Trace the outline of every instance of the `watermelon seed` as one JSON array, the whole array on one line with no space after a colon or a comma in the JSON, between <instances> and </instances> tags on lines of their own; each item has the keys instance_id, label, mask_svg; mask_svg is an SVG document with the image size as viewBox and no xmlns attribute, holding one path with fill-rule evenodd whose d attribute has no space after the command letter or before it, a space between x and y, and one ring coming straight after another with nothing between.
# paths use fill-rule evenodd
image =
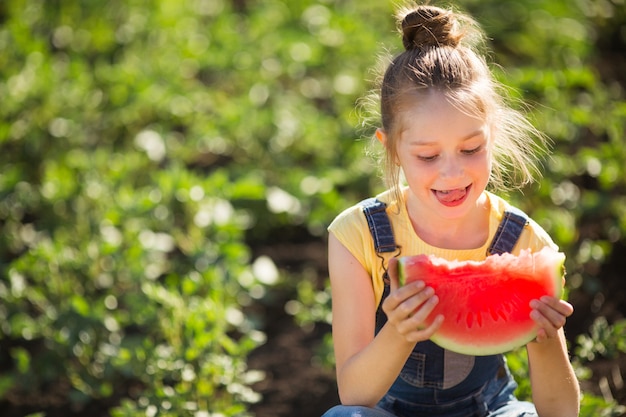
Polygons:
<instances>
[{"instance_id":1,"label":"watermelon seed","mask_svg":"<svg viewBox=\"0 0 626 417\"><path fill-rule=\"evenodd\" d=\"M507 319L507 316L505 312L500 310L499 312L498 310L498 314L506 323Z\"/></svg>"},{"instance_id":2,"label":"watermelon seed","mask_svg":"<svg viewBox=\"0 0 626 417\"><path fill-rule=\"evenodd\" d=\"M496 311L492 308L489 309L490 314L494 321L498 321L499 317Z\"/></svg>"},{"instance_id":3,"label":"watermelon seed","mask_svg":"<svg viewBox=\"0 0 626 417\"><path fill-rule=\"evenodd\" d=\"M470 311L467 315L466 322L468 328L471 328L473 323L473 316L471 312Z\"/></svg>"}]
</instances>

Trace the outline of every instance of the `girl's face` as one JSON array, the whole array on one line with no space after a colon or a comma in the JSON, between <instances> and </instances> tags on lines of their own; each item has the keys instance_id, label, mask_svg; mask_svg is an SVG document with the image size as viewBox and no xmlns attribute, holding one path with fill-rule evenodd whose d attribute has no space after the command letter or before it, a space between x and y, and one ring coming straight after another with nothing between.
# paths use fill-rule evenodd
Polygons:
<instances>
[{"instance_id":1,"label":"girl's face","mask_svg":"<svg viewBox=\"0 0 626 417\"><path fill-rule=\"evenodd\" d=\"M433 93L415 110L406 112L402 120L404 130L400 133L396 147L398 161L404 173L411 192L419 203L412 208L416 214L428 216L436 215L447 219L460 218L470 213L471 209L476 207L490 177L491 165L491 145L488 126L484 120L470 116L451 105L441 93Z\"/></svg>"}]
</instances>

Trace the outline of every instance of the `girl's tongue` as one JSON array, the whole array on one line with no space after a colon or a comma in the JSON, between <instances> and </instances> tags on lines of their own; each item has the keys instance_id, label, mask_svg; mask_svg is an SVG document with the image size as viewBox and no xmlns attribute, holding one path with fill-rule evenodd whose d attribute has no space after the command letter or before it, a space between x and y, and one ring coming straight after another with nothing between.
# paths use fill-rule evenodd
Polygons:
<instances>
[{"instance_id":1,"label":"girl's tongue","mask_svg":"<svg viewBox=\"0 0 626 417\"><path fill-rule=\"evenodd\" d=\"M460 204L463 200L467 193L467 188L462 188L458 189L450 190L445 191L435 190L435 194L438 200L442 203L446 205L453 205L456 203Z\"/></svg>"}]
</instances>

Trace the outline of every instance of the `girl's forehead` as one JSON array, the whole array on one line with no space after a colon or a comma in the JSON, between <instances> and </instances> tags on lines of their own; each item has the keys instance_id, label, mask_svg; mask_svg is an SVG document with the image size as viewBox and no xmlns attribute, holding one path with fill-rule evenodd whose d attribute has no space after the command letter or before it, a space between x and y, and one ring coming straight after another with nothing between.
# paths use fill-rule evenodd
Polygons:
<instances>
[{"instance_id":1,"label":"girl's forehead","mask_svg":"<svg viewBox=\"0 0 626 417\"><path fill-rule=\"evenodd\" d=\"M415 100L413 103L407 102L400 111L398 122L401 130L413 129L426 130L438 130L455 128L474 127L483 127L486 123L486 119L476 111L467 106L464 107L454 104L443 95L431 95L420 101Z\"/></svg>"}]
</instances>

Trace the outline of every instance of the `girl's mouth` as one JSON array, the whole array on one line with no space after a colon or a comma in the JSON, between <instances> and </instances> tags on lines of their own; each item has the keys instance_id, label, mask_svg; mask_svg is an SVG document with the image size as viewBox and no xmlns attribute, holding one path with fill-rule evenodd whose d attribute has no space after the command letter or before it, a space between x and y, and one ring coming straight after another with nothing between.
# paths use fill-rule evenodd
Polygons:
<instances>
[{"instance_id":1,"label":"girl's mouth","mask_svg":"<svg viewBox=\"0 0 626 417\"><path fill-rule=\"evenodd\" d=\"M447 207L454 207L459 205L463 203L469 194L469 192L471 185L464 188L455 189L447 190L432 190L434 195L440 203Z\"/></svg>"}]
</instances>

